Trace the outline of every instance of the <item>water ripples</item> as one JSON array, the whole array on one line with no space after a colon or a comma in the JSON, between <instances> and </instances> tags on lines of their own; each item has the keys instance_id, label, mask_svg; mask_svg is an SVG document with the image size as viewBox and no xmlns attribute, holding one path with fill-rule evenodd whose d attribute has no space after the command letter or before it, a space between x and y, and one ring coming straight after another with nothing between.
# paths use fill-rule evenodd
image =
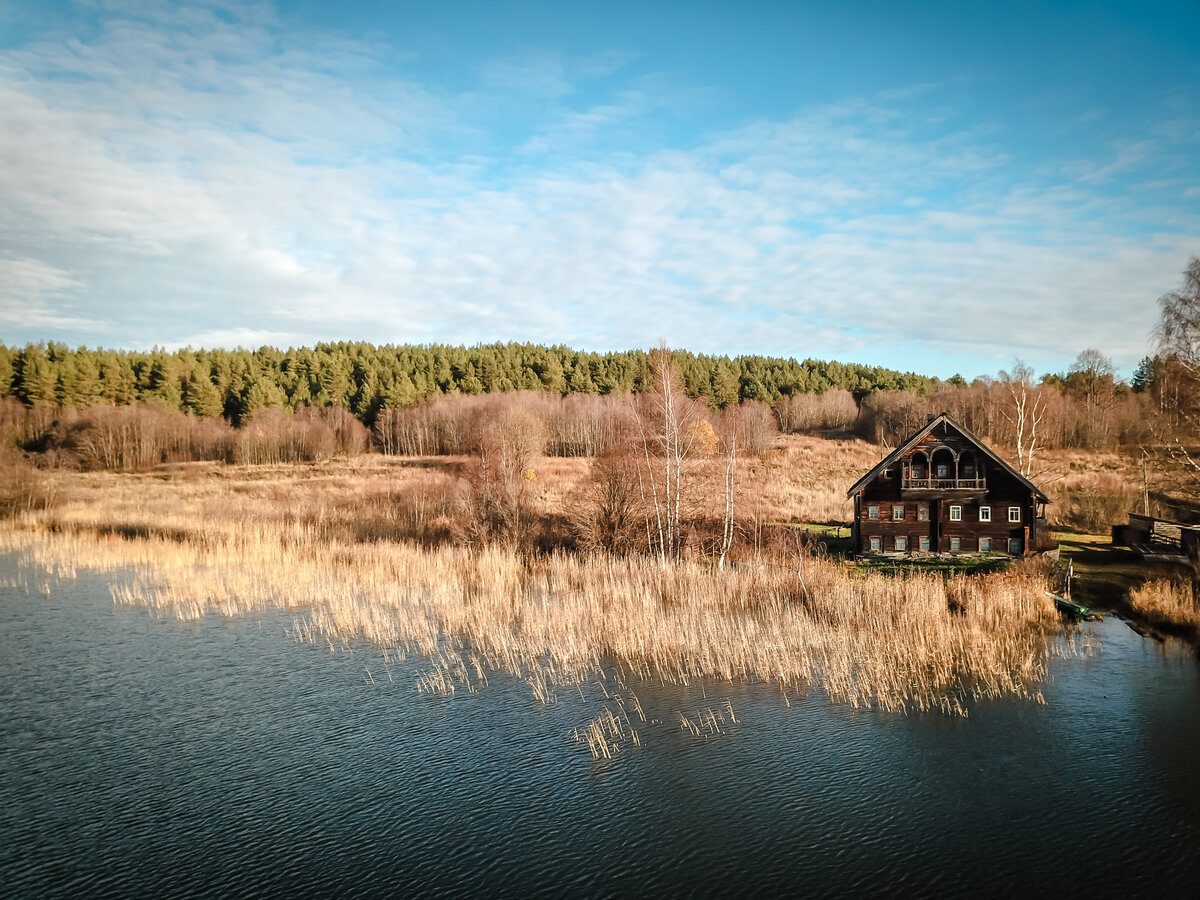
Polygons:
<instances>
[{"instance_id":1,"label":"water ripples","mask_svg":"<svg viewBox=\"0 0 1200 900\"><path fill-rule=\"evenodd\" d=\"M756 685L633 686L654 725L642 726L644 745L596 762L569 735L598 711L565 690L553 706L535 706L526 683L498 675L480 693L441 698L415 692L417 660L392 665L393 680L363 678L364 666L380 669L370 651L334 652L288 640L283 617L184 623L111 604L103 578L87 576L42 595L14 579L0 586L0 880L9 896L195 895L633 896L805 893L966 894L1184 892L1200 873L1200 774L1192 763L1200 734L1200 679L1195 658L1158 649L1117 622L1098 623L1102 654L1054 661L1044 707L1016 700L975 704L968 719L932 714L905 716L833 706L817 694L783 703L777 689ZM678 727L679 718L729 699L740 723L702 739Z\"/></svg>"}]
</instances>

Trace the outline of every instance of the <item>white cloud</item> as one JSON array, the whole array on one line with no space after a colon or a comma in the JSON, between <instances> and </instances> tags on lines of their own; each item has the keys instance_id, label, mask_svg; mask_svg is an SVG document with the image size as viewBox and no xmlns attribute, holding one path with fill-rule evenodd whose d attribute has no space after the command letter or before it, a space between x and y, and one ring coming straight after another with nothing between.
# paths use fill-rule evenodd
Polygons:
<instances>
[{"instance_id":1,"label":"white cloud","mask_svg":"<svg viewBox=\"0 0 1200 900\"><path fill-rule=\"evenodd\" d=\"M14 333L30 329L53 331L68 329L78 332L100 332L104 330L104 322L76 313L74 299L84 286L67 272L34 259L0 255L0 328L5 333Z\"/></svg>"},{"instance_id":2,"label":"white cloud","mask_svg":"<svg viewBox=\"0 0 1200 900\"><path fill-rule=\"evenodd\" d=\"M298 344L339 337L384 341L546 340L600 348L645 346L660 336L698 351L775 353L896 362L945 374L972 361L994 370L1018 354L1037 365L1061 369L1084 346L1098 346L1128 368L1144 351L1157 295L1173 286L1200 233L1200 215L1185 204L1153 210L1121 178L1152 173L1161 153L1180 152L1166 137L1126 145L1098 159L1056 166L1058 177L1014 166L1013 155L982 126L914 133L907 104L937 88L815 107L782 121L756 120L687 145L638 154L611 150L612 129L635 130L663 112L657 99L625 86L600 103L575 97L572 73L619 73L623 55L576 64L540 50L481 65L480 84L457 97L386 74L384 46L283 32L268 8L234 8L236 25L215 6L187 12L153 2L140 17L118 17L90 42L46 43L0 53L0 277L0 325L16 340L101 333L113 344ZM546 107L509 145L542 154L510 152L481 123L481 107L527 97Z\"/></svg>"}]
</instances>

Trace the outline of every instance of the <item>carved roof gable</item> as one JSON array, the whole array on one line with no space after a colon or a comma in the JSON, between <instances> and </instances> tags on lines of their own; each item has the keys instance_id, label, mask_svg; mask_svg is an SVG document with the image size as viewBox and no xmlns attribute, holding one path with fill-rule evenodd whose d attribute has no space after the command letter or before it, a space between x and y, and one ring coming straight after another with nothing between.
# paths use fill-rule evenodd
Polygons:
<instances>
[{"instance_id":1,"label":"carved roof gable","mask_svg":"<svg viewBox=\"0 0 1200 900\"><path fill-rule=\"evenodd\" d=\"M853 496L881 474L884 470L900 461L916 450L923 449L919 445L935 432L936 427L941 426L946 437L954 435L1007 472L1030 491L1038 501L1045 503L1049 501L1045 494L1013 467L989 448L962 426L952 420L945 412L931 419L926 425L897 447L861 478L847 491L847 496Z\"/></svg>"}]
</instances>

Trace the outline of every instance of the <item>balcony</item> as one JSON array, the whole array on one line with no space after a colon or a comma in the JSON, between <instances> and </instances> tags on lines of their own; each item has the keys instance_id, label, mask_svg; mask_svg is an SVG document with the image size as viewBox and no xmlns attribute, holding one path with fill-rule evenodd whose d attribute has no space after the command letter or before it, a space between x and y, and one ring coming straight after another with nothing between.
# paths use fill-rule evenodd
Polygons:
<instances>
[{"instance_id":1,"label":"balcony","mask_svg":"<svg viewBox=\"0 0 1200 900\"><path fill-rule=\"evenodd\" d=\"M901 490L944 491L986 491L986 478L981 477L961 478L913 477L906 474L901 478Z\"/></svg>"}]
</instances>

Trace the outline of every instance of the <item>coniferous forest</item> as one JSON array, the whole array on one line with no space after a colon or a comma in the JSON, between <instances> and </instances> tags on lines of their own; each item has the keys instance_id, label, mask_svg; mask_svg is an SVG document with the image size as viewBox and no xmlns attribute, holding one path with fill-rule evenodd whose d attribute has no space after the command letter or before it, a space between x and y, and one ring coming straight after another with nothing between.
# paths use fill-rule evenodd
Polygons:
<instances>
[{"instance_id":1,"label":"coniferous forest","mask_svg":"<svg viewBox=\"0 0 1200 900\"><path fill-rule=\"evenodd\" d=\"M204 459L251 462L315 459L371 448L401 454L474 452L479 420L514 402L525 405L551 426L550 452L556 455L592 455L610 443L630 397L647 391L653 351L583 352L566 347L527 344L387 346L345 342L290 349L130 351L68 347L60 343L0 346L0 419L6 446L34 454L45 464L130 471L173 460ZM747 355L732 357L670 351L671 366L684 392L710 410L713 422L735 408L766 427L788 433L854 431L871 441L898 441L933 415L945 411L985 440L1006 448L1020 442L1008 411L1016 396L1029 396L1039 411L1037 442L1044 448L1112 449L1145 444L1177 381L1158 357L1143 360L1130 385L1118 380L1111 361L1096 349L1082 351L1068 372L1041 376L1019 364L992 377L946 379L854 363Z\"/></svg>"},{"instance_id":2,"label":"coniferous forest","mask_svg":"<svg viewBox=\"0 0 1200 900\"><path fill-rule=\"evenodd\" d=\"M446 345L376 346L366 343L325 343L297 349L132 351L74 348L52 343L10 348L0 344L0 394L14 397L30 408L42 404L79 409L151 401L201 417L224 417L237 426L258 409L342 406L370 428L381 410L407 407L427 397L449 394L476 394L530 390L561 394L605 394L643 391L650 354L642 350L602 353L576 351L566 347L508 343L466 348ZM883 390L928 391L938 379L872 366L756 356L719 357L674 350L674 362L687 392L718 409L746 399L774 404L782 396L839 388L860 397Z\"/></svg>"}]
</instances>

